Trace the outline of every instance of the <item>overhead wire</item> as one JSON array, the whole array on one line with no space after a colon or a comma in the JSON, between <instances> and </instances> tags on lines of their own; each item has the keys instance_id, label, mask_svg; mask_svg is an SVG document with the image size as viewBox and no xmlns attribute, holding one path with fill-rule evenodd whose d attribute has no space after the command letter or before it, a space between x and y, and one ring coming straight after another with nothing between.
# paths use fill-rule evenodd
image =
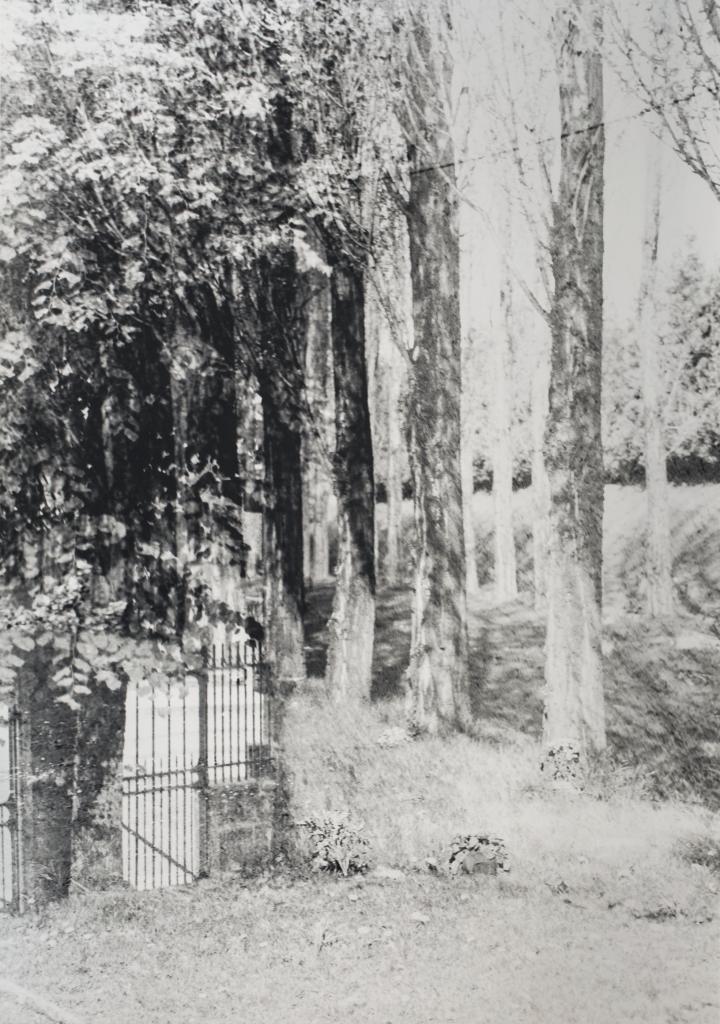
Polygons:
<instances>
[{"instance_id":1,"label":"overhead wire","mask_svg":"<svg viewBox=\"0 0 720 1024\"><path fill-rule=\"evenodd\" d=\"M676 106L692 99L696 96L694 91L686 95L676 97L666 105L647 105L639 110L612 118L606 118L585 126L566 130L562 132L537 139L528 140L528 144L543 145L578 135L592 132L605 127L642 118L652 113L658 113L667 106ZM431 164L411 169L408 174L415 175L440 170L446 170L517 153L523 146L518 143L501 149L484 152L470 157L466 157L438 164Z\"/></svg>"}]
</instances>

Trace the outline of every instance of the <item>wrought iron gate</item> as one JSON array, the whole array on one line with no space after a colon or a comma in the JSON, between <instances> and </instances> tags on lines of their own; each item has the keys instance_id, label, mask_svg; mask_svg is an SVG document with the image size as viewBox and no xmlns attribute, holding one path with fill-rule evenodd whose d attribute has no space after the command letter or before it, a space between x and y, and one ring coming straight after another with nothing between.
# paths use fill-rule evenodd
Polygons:
<instances>
[{"instance_id":1,"label":"wrought iron gate","mask_svg":"<svg viewBox=\"0 0 720 1024\"><path fill-rule=\"evenodd\" d=\"M0 724L0 909L15 911L20 910L21 874L20 798L19 785L19 716L15 710L11 710L8 716L8 721Z\"/></svg>"},{"instance_id":2,"label":"wrought iron gate","mask_svg":"<svg viewBox=\"0 0 720 1024\"><path fill-rule=\"evenodd\" d=\"M126 881L141 890L189 883L206 874L208 833L207 802L208 787L239 782L271 772L271 706L259 642L247 639L238 643L217 644L212 648L204 677L188 679L184 687L172 686L144 693L139 686L132 687L128 695L122 801L123 874Z\"/></svg>"}]
</instances>

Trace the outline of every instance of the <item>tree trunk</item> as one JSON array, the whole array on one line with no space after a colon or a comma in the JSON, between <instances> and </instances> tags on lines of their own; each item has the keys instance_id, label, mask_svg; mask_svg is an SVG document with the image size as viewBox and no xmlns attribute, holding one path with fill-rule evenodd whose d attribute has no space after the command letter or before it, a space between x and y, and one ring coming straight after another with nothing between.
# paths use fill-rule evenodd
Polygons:
<instances>
[{"instance_id":1,"label":"tree trunk","mask_svg":"<svg viewBox=\"0 0 720 1024\"><path fill-rule=\"evenodd\" d=\"M459 287L459 223L454 175L454 148L447 116L452 65L444 40L432 40L426 22L418 20L414 26L413 69L414 104L417 111L432 108L424 135L411 149L410 191L408 212L414 321L414 341L408 409L409 452L414 496L415 540L415 575L410 662L408 670L408 712L411 729L419 732L438 733L469 725L466 575L461 462L461 337ZM447 11L440 16L445 28ZM443 46L442 54L432 51Z\"/></svg>"},{"instance_id":2,"label":"tree trunk","mask_svg":"<svg viewBox=\"0 0 720 1024\"><path fill-rule=\"evenodd\" d=\"M303 612L304 606L302 507L302 472L301 439L299 429L285 422L272 387L263 386L264 430L264 450L268 496L265 511L264 565L266 576L268 606L268 658L273 667L275 678L281 683L297 683L305 679Z\"/></svg>"},{"instance_id":3,"label":"tree trunk","mask_svg":"<svg viewBox=\"0 0 720 1024\"><path fill-rule=\"evenodd\" d=\"M302 388L306 331L298 300L300 288L295 256L292 251L277 251L266 262L261 277L260 314L264 364L258 377L262 402L266 505L264 511L264 555L268 616L267 656L277 682L294 684L305 679L304 629L303 625L304 599L301 417L299 407Z\"/></svg>"},{"instance_id":4,"label":"tree trunk","mask_svg":"<svg viewBox=\"0 0 720 1024\"><path fill-rule=\"evenodd\" d=\"M553 275L551 374L545 452L551 495L548 618L545 677L544 744L551 775L572 777L574 764L603 749L606 743L601 654L603 468L601 430L601 370L603 303L603 171L604 149L602 63L591 25L595 7L585 1L579 14L572 7L562 8L556 17L561 121L561 156L559 192L553 207Z\"/></svg>"},{"instance_id":5,"label":"tree trunk","mask_svg":"<svg viewBox=\"0 0 720 1024\"><path fill-rule=\"evenodd\" d=\"M539 339L537 359L533 375L531 393L532 471L533 535L533 566L534 604L537 611L544 608L547 595L549 536L549 510L550 506L549 483L543 451L543 445L548 409L549 373L549 348L544 335Z\"/></svg>"},{"instance_id":6,"label":"tree trunk","mask_svg":"<svg viewBox=\"0 0 720 1024\"><path fill-rule=\"evenodd\" d=\"M373 463L375 474L381 462L378 455L382 447L383 434L387 438L387 425L384 415L384 401L386 390L381 369L381 349L385 348L382 336L387 327L379 301L370 284L370 273L367 269L364 279L364 309L365 355L370 426L374 459ZM374 510L374 530L373 535L374 549L373 558L376 571L380 564L379 555L379 536L378 509L376 504ZM374 484L376 494L378 481L377 475Z\"/></svg>"},{"instance_id":7,"label":"tree trunk","mask_svg":"<svg viewBox=\"0 0 720 1024\"><path fill-rule=\"evenodd\" d=\"M325 471L314 457L308 464L306 459L306 471L303 478L304 490L303 508L305 527L305 554L304 559L306 580L311 586L326 583L330 578L330 552L329 541L331 484Z\"/></svg>"},{"instance_id":8,"label":"tree trunk","mask_svg":"<svg viewBox=\"0 0 720 1024\"><path fill-rule=\"evenodd\" d=\"M405 385L406 355L411 343L412 321L409 243L406 220L402 213L391 201L390 206L376 213L376 232L382 239L374 270L372 296L378 322L378 391L382 398L382 442L375 445L376 460L383 453L385 468L386 503L386 548L382 568L385 581L392 587L401 581L402 483L406 460L402 424L403 393Z\"/></svg>"},{"instance_id":9,"label":"tree trunk","mask_svg":"<svg viewBox=\"0 0 720 1024\"><path fill-rule=\"evenodd\" d=\"M400 404L401 398L401 379L402 365L399 354L391 338L389 352L390 358L387 380L387 448L386 473L386 533L387 541L384 566L385 581L391 586L397 585L400 579L400 539L402 527L402 455L403 447Z\"/></svg>"},{"instance_id":10,"label":"tree trunk","mask_svg":"<svg viewBox=\"0 0 720 1024\"><path fill-rule=\"evenodd\" d=\"M68 895L72 865L74 764L77 717L65 703L59 703L51 682L53 649L50 645L36 648L25 659L24 667L19 674L17 692L21 778L24 782L22 797L22 856L23 862L21 906L38 907L49 901L63 898Z\"/></svg>"},{"instance_id":11,"label":"tree trunk","mask_svg":"<svg viewBox=\"0 0 720 1024\"><path fill-rule=\"evenodd\" d=\"M494 376L493 403L494 441L492 462L493 466L494 549L495 559L495 598L498 603L514 600L517 596L517 576L515 543L513 521L513 458L511 428L512 422L512 394L511 309L512 305L510 280L508 275L502 297L503 321L495 335L493 343Z\"/></svg>"},{"instance_id":12,"label":"tree trunk","mask_svg":"<svg viewBox=\"0 0 720 1024\"><path fill-rule=\"evenodd\" d=\"M644 421L645 483L647 507L646 562L646 591L648 612L651 617L671 616L673 611L672 566L666 453L662 404L662 374L660 364L660 338L655 310L657 299L657 265L659 237L662 153L659 142L654 141L649 153L650 204L643 243L644 266L639 305L639 332Z\"/></svg>"},{"instance_id":13,"label":"tree trunk","mask_svg":"<svg viewBox=\"0 0 720 1024\"><path fill-rule=\"evenodd\" d=\"M329 641L326 676L330 692L336 700L368 699L370 695L375 616L374 499L373 455L368 398L364 319L363 271L341 256L334 259L331 279L336 448L334 464L338 511L338 553L335 593L329 628Z\"/></svg>"},{"instance_id":14,"label":"tree trunk","mask_svg":"<svg viewBox=\"0 0 720 1024\"><path fill-rule=\"evenodd\" d=\"M326 583L330 577L329 538L332 474L330 455L334 447L334 400L332 384L332 346L330 332L330 287L326 276L316 269L305 273L305 286L308 294L307 309L306 385L313 416L313 430L304 435L303 509L305 536L305 573L308 584Z\"/></svg>"},{"instance_id":15,"label":"tree trunk","mask_svg":"<svg viewBox=\"0 0 720 1024\"><path fill-rule=\"evenodd\" d=\"M466 562L466 592L470 597L479 594L479 585L477 569L476 542L473 508L474 502L474 427L469 382L471 337L467 334L465 340L466 350L463 354L461 387L462 453L461 471L462 477L463 522Z\"/></svg>"}]
</instances>

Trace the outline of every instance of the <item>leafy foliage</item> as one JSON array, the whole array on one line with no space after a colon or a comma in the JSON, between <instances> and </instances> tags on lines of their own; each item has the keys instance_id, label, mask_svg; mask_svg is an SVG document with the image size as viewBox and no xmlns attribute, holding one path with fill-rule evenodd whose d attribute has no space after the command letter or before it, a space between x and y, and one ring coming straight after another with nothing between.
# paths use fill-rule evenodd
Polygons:
<instances>
[{"instance_id":1,"label":"leafy foliage","mask_svg":"<svg viewBox=\"0 0 720 1024\"><path fill-rule=\"evenodd\" d=\"M362 825L353 826L345 816L318 819L312 818L300 823L309 830L312 849L312 865L317 870L333 873L340 872L343 876L366 872L370 867L368 857L369 843L361 834Z\"/></svg>"},{"instance_id":2,"label":"leafy foliage","mask_svg":"<svg viewBox=\"0 0 720 1024\"><path fill-rule=\"evenodd\" d=\"M702 465L720 468L720 420L716 399L720 382L720 280L704 273L697 259L691 256L676 270L664 295L663 307L656 321L665 325L660 339L665 436L669 457L679 462L695 460ZM623 332L613 332L608 335L604 374L604 422L606 469L611 478L634 477L643 461L643 409L636 325L630 323Z\"/></svg>"},{"instance_id":3,"label":"leafy foliage","mask_svg":"<svg viewBox=\"0 0 720 1024\"><path fill-rule=\"evenodd\" d=\"M247 557L240 510L266 499L258 482L256 380L259 371L290 375L283 413L300 425L308 404L301 373L264 344L276 324L258 324L260 269L296 253L300 267L318 266L317 233L336 252L364 262L370 249L361 207L362 133L383 123L379 73L393 51L384 14L369 4L360 13L346 0L304 5L288 0L251 4L235 0L182 0L178 3L63 0L26 9L17 20L14 53L2 73L0 184L0 460L0 551L8 590L2 594L3 660L0 682L7 695L40 648L49 652L51 685L72 709L97 686L115 689L130 679L148 685L185 670L180 645L188 614L202 616L210 603L208 566L232 567L241 574Z\"/></svg>"},{"instance_id":4,"label":"leafy foliage","mask_svg":"<svg viewBox=\"0 0 720 1024\"><path fill-rule=\"evenodd\" d=\"M453 875L463 872L470 873L474 871L500 868L505 871L509 871L509 860L502 838L493 835L484 833L474 833L455 836L451 843L447 863L448 872Z\"/></svg>"}]
</instances>

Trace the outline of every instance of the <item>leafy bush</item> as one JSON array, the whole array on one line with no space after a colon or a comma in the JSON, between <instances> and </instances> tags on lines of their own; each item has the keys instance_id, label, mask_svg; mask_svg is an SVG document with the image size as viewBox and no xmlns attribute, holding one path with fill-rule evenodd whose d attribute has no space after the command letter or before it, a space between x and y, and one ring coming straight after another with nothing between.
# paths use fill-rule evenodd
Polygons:
<instances>
[{"instance_id":1,"label":"leafy bush","mask_svg":"<svg viewBox=\"0 0 720 1024\"><path fill-rule=\"evenodd\" d=\"M315 870L333 873L341 872L343 876L367 872L369 868L369 843L360 833L362 825L351 825L345 816L335 818L309 819L299 824L309 829L312 851L312 863Z\"/></svg>"},{"instance_id":2,"label":"leafy bush","mask_svg":"<svg viewBox=\"0 0 720 1024\"><path fill-rule=\"evenodd\" d=\"M480 833L455 836L450 845L450 849L447 861L447 867L450 874L455 874L465 871L469 873L492 866L494 872L495 868L500 868L505 871L509 871L509 859L502 839L497 836Z\"/></svg>"}]
</instances>

